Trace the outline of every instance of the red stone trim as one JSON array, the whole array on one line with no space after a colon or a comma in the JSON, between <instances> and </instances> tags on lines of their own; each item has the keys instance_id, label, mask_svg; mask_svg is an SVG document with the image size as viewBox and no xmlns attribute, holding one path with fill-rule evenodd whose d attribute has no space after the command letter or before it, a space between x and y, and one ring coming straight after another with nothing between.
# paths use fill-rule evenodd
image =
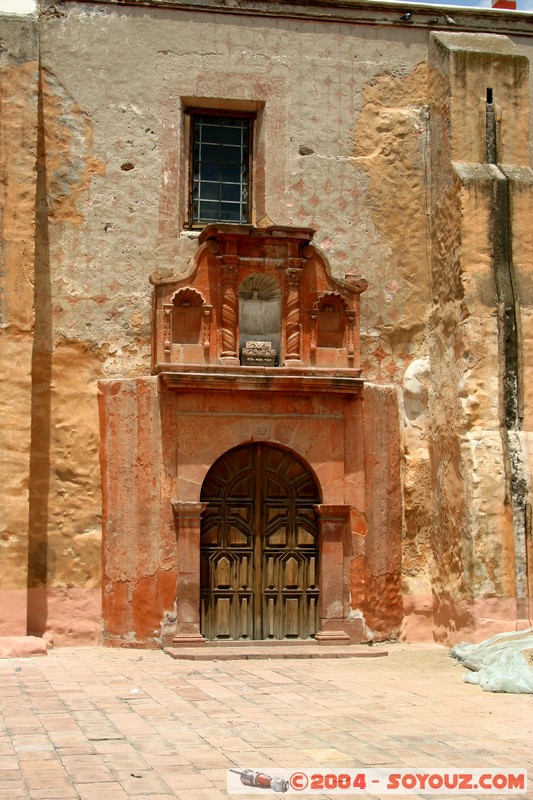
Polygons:
<instances>
[{"instance_id":1,"label":"red stone trim","mask_svg":"<svg viewBox=\"0 0 533 800\"><path fill-rule=\"evenodd\" d=\"M349 559L345 557L345 543L349 537L351 505L316 504L314 508L318 516L320 525L319 538L319 576L320 598L320 630L316 635L316 640L322 644L334 644L348 641L350 637L344 628L349 610Z\"/></svg>"}]
</instances>

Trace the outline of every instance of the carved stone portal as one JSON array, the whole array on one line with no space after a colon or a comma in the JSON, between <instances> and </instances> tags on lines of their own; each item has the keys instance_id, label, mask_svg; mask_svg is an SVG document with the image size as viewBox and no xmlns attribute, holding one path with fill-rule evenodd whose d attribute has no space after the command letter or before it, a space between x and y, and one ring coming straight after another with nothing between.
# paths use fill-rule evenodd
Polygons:
<instances>
[{"instance_id":1,"label":"carved stone portal","mask_svg":"<svg viewBox=\"0 0 533 800\"><path fill-rule=\"evenodd\" d=\"M314 231L304 228L210 225L202 231L189 274L183 277L151 275L154 288L153 325L153 394L140 393L136 401L144 421L137 426L137 437L146 435L155 475L139 477L137 506L151 522L138 541L158 538L155 570L159 578L142 586L151 600L143 610L148 634L162 624L167 642L200 646L204 640L313 639L322 644L360 640L350 616L350 576L362 574L360 555L351 520L365 518L362 388L359 363L359 301L367 283L355 273L338 280L331 275L324 257L311 243ZM109 619L121 621L128 609L113 598L109 603ZM121 412L127 420L132 396L125 393ZM137 470L145 469L145 457L135 460ZM119 508L109 509L113 518L120 518ZM112 424L113 435L125 426Z\"/></svg>"}]
</instances>

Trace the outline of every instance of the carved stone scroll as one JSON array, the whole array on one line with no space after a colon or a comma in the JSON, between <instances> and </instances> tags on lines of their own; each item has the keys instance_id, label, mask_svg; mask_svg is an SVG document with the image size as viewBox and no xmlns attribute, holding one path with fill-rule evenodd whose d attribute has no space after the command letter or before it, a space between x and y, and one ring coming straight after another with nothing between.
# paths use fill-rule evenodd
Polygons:
<instances>
[{"instance_id":1,"label":"carved stone scroll","mask_svg":"<svg viewBox=\"0 0 533 800\"><path fill-rule=\"evenodd\" d=\"M359 274L354 272L355 273L349 273L345 275L345 286L351 291L357 294L362 294L368 287L368 281Z\"/></svg>"}]
</instances>

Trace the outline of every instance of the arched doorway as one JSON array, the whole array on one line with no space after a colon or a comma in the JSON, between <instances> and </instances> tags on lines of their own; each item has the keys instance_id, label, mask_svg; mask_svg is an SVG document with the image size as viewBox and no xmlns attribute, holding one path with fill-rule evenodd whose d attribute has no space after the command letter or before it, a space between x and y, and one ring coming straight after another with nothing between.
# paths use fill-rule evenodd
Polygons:
<instances>
[{"instance_id":1,"label":"arched doorway","mask_svg":"<svg viewBox=\"0 0 533 800\"><path fill-rule=\"evenodd\" d=\"M290 452L266 443L254 443L233 449L218 459L208 472L202 487L201 502L207 504L201 524L200 549L201 568L200 574L201 628L202 635L211 640L280 639L308 639L319 630L318 588L318 524L314 507L321 500L316 482L306 465Z\"/></svg>"}]
</instances>

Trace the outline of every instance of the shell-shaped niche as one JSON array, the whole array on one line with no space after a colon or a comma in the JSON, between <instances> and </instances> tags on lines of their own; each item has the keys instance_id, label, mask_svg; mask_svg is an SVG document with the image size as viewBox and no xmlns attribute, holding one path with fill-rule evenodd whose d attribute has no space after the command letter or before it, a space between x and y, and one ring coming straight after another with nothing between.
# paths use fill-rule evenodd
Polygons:
<instances>
[{"instance_id":1,"label":"shell-shaped niche","mask_svg":"<svg viewBox=\"0 0 533 800\"><path fill-rule=\"evenodd\" d=\"M279 364L281 337L281 290L278 281L273 277L259 273L255 273L246 277L242 282L239 288L239 328L240 334L239 347L242 360L242 351L250 341L259 342L270 342L272 348L276 353L276 364Z\"/></svg>"},{"instance_id":2,"label":"shell-shaped niche","mask_svg":"<svg viewBox=\"0 0 533 800\"><path fill-rule=\"evenodd\" d=\"M256 298L265 301L271 301L281 296L281 291L278 281L273 277L259 273L255 273L245 278L242 282L239 291L239 297L246 300Z\"/></svg>"}]
</instances>

